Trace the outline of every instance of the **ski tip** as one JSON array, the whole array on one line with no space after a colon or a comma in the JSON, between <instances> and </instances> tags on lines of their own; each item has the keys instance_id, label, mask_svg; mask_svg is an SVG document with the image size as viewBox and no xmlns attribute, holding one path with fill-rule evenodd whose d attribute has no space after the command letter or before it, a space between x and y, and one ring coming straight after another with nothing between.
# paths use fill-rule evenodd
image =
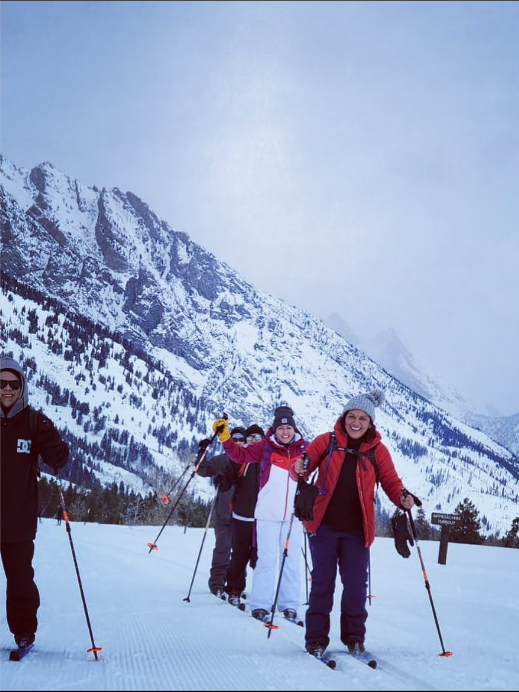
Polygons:
<instances>
[{"instance_id":1,"label":"ski tip","mask_svg":"<svg viewBox=\"0 0 519 692\"><path fill-rule=\"evenodd\" d=\"M12 649L9 653L9 660L12 661L21 661L28 652L33 648L33 643L26 648L24 649Z\"/></svg>"},{"instance_id":2,"label":"ski tip","mask_svg":"<svg viewBox=\"0 0 519 692\"><path fill-rule=\"evenodd\" d=\"M313 654L308 651L306 652L311 656L313 656L317 660L323 663L328 667L333 670L336 668L336 660L328 657L326 654L318 655Z\"/></svg>"}]
</instances>

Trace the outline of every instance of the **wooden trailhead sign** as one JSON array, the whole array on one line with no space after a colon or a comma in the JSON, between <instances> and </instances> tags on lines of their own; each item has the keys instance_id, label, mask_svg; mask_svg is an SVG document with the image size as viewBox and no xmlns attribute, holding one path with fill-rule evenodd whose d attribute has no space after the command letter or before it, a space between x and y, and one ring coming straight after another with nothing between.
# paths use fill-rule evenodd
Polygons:
<instances>
[{"instance_id":1,"label":"wooden trailhead sign","mask_svg":"<svg viewBox=\"0 0 519 692\"><path fill-rule=\"evenodd\" d=\"M442 527L441 531L439 552L438 559L438 564L446 564L447 551L449 538L449 529L459 526L461 519L461 515L454 513L449 514L445 513L431 513L431 523L434 525L439 525Z\"/></svg>"}]
</instances>

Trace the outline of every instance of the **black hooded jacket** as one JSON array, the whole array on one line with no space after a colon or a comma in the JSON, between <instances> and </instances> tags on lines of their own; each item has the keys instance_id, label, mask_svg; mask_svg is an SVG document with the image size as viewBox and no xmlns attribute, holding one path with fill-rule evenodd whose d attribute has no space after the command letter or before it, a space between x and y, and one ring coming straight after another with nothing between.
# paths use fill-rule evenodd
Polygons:
<instances>
[{"instance_id":1,"label":"black hooded jacket","mask_svg":"<svg viewBox=\"0 0 519 692\"><path fill-rule=\"evenodd\" d=\"M62 441L59 433L50 419L41 412L36 412L36 434L30 430L27 382L19 364L14 359L1 357L0 362L0 369L9 369L15 371L22 381L22 392L17 402L7 411L0 407L0 457L1 473L0 477L1 499L0 531L2 542L19 542L33 540L36 534L38 514L37 462L39 454L45 463L56 470L60 469L67 463L69 456L68 445Z\"/></svg>"}]
</instances>

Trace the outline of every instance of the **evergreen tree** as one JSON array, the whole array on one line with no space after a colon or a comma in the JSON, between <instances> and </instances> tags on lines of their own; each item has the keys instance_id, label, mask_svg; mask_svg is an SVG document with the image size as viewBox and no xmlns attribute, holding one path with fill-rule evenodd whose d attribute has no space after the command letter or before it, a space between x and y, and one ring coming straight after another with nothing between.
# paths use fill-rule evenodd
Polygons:
<instances>
[{"instance_id":1,"label":"evergreen tree","mask_svg":"<svg viewBox=\"0 0 519 692\"><path fill-rule=\"evenodd\" d=\"M503 546L513 548L519 548L519 516L513 519L511 527L509 531L503 540Z\"/></svg>"},{"instance_id":2,"label":"evergreen tree","mask_svg":"<svg viewBox=\"0 0 519 692\"><path fill-rule=\"evenodd\" d=\"M423 506L418 508L415 521L415 526L418 538L421 540L430 540L432 537L432 533L431 526L427 520L425 514Z\"/></svg>"},{"instance_id":3,"label":"evergreen tree","mask_svg":"<svg viewBox=\"0 0 519 692\"><path fill-rule=\"evenodd\" d=\"M480 529L479 512L471 501L467 497L456 507L455 511L460 517L458 526L450 529L449 541L459 543L480 544L484 542L484 537L480 533Z\"/></svg>"},{"instance_id":4,"label":"evergreen tree","mask_svg":"<svg viewBox=\"0 0 519 692\"><path fill-rule=\"evenodd\" d=\"M390 513L383 509L379 502L377 500L375 507L375 535L378 537L393 537L393 532L391 522L391 518Z\"/></svg>"}]
</instances>

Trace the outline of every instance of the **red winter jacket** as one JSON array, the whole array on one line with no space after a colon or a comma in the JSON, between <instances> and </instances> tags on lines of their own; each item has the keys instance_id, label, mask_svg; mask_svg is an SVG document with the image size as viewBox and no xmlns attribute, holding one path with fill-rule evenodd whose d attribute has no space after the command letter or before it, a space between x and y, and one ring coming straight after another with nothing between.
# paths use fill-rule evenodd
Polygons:
<instances>
[{"instance_id":1,"label":"red winter jacket","mask_svg":"<svg viewBox=\"0 0 519 692\"><path fill-rule=\"evenodd\" d=\"M348 438L342 426L342 414L336 422L334 428L336 444L328 465L328 454L326 454L330 441L330 432L317 436L306 450L309 463L308 470L305 475L306 479L319 465L316 485L321 489L324 480L325 494L318 494L314 504L314 520L304 522L305 529L311 534L315 533L320 525L336 486L337 480L344 461ZM374 500L376 477L373 465L367 456L359 456L357 460L356 475L359 497L363 515L363 525L366 548L373 543L375 535L375 523ZM378 468L378 479L385 493L396 506L401 507L400 501L403 484L396 471L389 451L381 441L381 434L376 430L373 437L369 442L362 442L358 452L364 452L372 448Z\"/></svg>"}]
</instances>

